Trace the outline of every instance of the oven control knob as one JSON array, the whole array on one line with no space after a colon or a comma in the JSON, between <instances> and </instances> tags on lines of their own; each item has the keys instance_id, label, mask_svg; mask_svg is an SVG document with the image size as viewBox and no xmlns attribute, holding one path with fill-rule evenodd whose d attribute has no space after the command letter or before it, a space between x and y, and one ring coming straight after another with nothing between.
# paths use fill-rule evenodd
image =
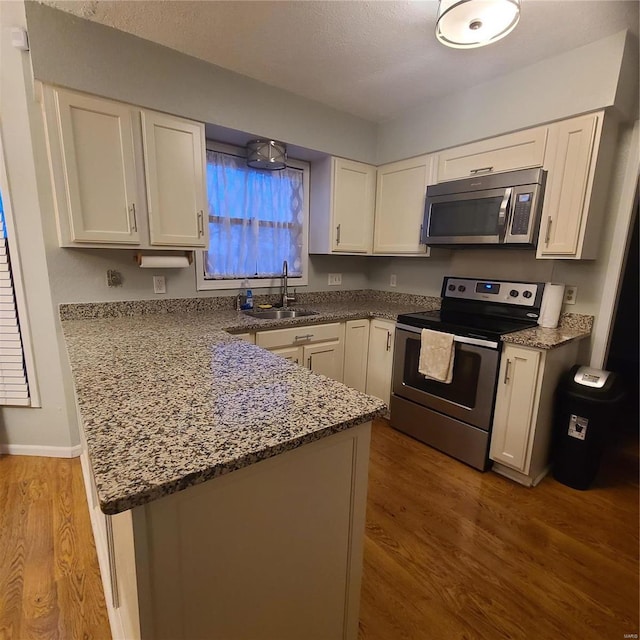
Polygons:
<instances>
[{"instance_id":1,"label":"oven control knob","mask_svg":"<svg viewBox=\"0 0 640 640\"><path fill-rule=\"evenodd\" d=\"M531 291L528 290L523 292L523 296L528 299L532 297L532 295L533 295Z\"/></svg>"},{"instance_id":2,"label":"oven control knob","mask_svg":"<svg viewBox=\"0 0 640 640\"><path fill-rule=\"evenodd\" d=\"M458 291L460 292L464 292L466 290L466 286L462 285L459 285L458 287Z\"/></svg>"},{"instance_id":3,"label":"oven control knob","mask_svg":"<svg viewBox=\"0 0 640 640\"><path fill-rule=\"evenodd\" d=\"M450 291L454 291L456 288L454 284L449 284L448 286L448 290Z\"/></svg>"},{"instance_id":4,"label":"oven control knob","mask_svg":"<svg viewBox=\"0 0 640 640\"><path fill-rule=\"evenodd\" d=\"M518 297L519 293L517 290L513 289L510 292L510 296L515 298Z\"/></svg>"}]
</instances>

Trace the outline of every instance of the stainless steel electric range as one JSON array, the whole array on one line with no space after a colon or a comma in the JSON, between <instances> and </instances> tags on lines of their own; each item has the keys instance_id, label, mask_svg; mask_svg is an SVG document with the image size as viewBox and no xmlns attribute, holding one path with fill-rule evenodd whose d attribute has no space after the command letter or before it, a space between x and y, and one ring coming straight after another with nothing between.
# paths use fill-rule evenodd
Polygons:
<instances>
[{"instance_id":1,"label":"stainless steel electric range","mask_svg":"<svg viewBox=\"0 0 640 640\"><path fill-rule=\"evenodd\" d=\"M489 468L489 447L503 335L537 325L545 283L536 283L451 277L444 277L441 310L405 314L397 317L390 416L392 426L480 470ZM448 384L425 378L418 370L422 328L454 334L454 365L452 382Z\"/></svg>"}]
</instances>

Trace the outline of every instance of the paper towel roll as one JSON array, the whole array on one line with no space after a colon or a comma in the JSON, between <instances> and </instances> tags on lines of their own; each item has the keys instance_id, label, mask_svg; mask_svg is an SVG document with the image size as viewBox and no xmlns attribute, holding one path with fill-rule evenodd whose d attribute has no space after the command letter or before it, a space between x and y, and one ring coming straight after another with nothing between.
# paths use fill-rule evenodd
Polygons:
<instances>
[{"instance_id":1,"label":"paper towel roll","mask_svg":"<svg viewBox=\"0 0 640 640\"><path fill-rule=\"evenodd\" d=\"M564 297L565 284L544 283L545 285L538 324L542 327L547 328L557 328Z\"/></svg>"},{"instance_id":2,"label":"paper towel roll","mask_svg":"<svg viewBox=\"0 0 640 640\"><path fill-rule=\"evenodd\" d=\"M140 255L138 258L138 263L141 268L184 268L189 267L190 263L188 257L184 255L175 256L159 255Z\"/></svg>"}]
</instances>

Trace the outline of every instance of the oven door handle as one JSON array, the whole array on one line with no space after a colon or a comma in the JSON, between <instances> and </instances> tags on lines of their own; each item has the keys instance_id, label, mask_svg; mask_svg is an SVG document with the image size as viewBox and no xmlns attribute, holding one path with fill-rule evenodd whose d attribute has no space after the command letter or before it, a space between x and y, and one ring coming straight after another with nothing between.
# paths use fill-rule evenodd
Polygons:
<instances>
[{"instance_id":1,"label":"oven door handle","mask_svg":"<svg viewBox=\"0 0 640 640\"><path fill-rule=\"evenodd\" d=\"M499 343L494 341L463 336L454 335L454 342L486 347L494 349L498 349ZM422 329L400 323L396 323L396 329L407 331L417 334L421 334Z\"/></svg>"}]
</instances>

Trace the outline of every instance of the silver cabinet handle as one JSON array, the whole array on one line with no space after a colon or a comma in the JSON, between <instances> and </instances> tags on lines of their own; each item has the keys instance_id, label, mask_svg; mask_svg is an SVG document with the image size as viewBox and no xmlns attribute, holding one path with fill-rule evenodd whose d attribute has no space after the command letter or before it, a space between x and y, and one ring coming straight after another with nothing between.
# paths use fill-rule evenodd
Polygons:
<instances>
[{"instance_id":1,"label":"silver cabinet handle","mask_svg":"<svg viewBox=\"0 0 640 640\"><path fill-rule=\"evenodd\" d=\"M505 371L503 383L506 384L510 381L509 372L510 367L511 363L510 359L507 359L505 369Z\"/></svg>"},{"instance_id":2,"label":"silver cabinet handle","mask_svg":"<svg viewBox=\"0 0 640 640\"><path fill-rule=\"evenodd\" d=\"M199 237L205 236L204 235L204 234L203 211L201 210L197 213L198 225L198 233Z\"/></svg>"},{"instance_id":3,"label":"silver cabinet handle","mask_svg":"<svg viewBox=\"0 0 640 640\"><path fill-rule=\"evenodd\" d=\"M552 217L548 215L545 237L545 245L548 245L550 241L550 231L552 223Z\"/></svg>"},{"instance_id":4,"label":"silver cabinet handle","mask_svg":"<svg viewBox=\"0 0 640 640\"><path fill-rule=\"evenodd\" d=\"M477 168L470 171L471 174L477 174L486 172L490 172L492 171L494 167L492 166L488 166L490 167Z\"/></svg>"},{"instance_id":5,"label":"silver cabinet handle","mask_svg":"<svg viewBox=\"0 0 640 640\"><path fill-rule=\"evenodd\" d=\"M340 244L341 230L341 224L338 224L336 228L336 244Z\"/></svg>"},{"instance_id":6,"label":"silver cabinet handle","mask_svg":"<svg viewBox=\"0 0 640 640\"><path fill-rule=\"evenodd\" d=\"M312 356L309 356L307 360L307 365L308 369L312 370Z\"/></svg>"},{"instance_id":7,"label":"silver cabinet handle","mask_svg":"<svg viewBox=\"0 0 640 640\"><path fill-rule=\"evenodd\" d=\"M314 334L305 334L303 335L298 335L294 337L294 341L305 340L311 340L309 339L313 338Z\"/></svg>"},{"instance_id":8,"label":"silver cabinet handle","mask_svg":"<svg viewBox=\"0 0 640 640\"><path fill-rule=\"evenodd\" d=\"M423 226L421 223L420 227L419 238L419 244L424 244L423 231Z\"/></svg>"},{"instance_id":9,"label":"silver cabinet handle","mask_svg":"<svg viewBox=\"0 0 640 640\"><path fill-rule=\"evenodd\" d=\"M386 351L389 351L391 348L391 332L389 331L387 331L387 338L386 347Z\"/></svg>"},{"instance_id":10,"label":"silver cabinet handle","mask_svg":"<svg viewBox=\"0 0 640 640\"><path fill-rule=\"evenodd\" d=\"M133 231L137 232L137 221L136 216L135 203L132 203L129 207L130 218L131 222L131 227Z\"/></svg>"}]
</instances>

